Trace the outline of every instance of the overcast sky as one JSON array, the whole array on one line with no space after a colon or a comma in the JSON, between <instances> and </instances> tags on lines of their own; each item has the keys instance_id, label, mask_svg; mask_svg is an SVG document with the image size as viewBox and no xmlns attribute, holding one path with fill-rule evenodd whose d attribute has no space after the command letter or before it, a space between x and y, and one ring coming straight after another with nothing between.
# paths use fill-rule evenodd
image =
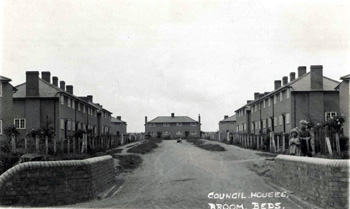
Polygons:
<instances>
[{"instance_id":1,"label":"overcast sky","mask_svg":"<svg viewBox=\"0 0 350 209\"><path fill-rule=\"evenodd\" d=\"M236 1L186 0L91 0L87 1L29 0L4 0L3 4L1 74L11 78L14 85L25 82L25 71L51 71L51 75L57 76L68 85L72 84L76 95L94 95L94 102L100 103L115 116L120 115L128 124L128 132L144 131L144 116L148 116L149 120L157 116L169 115L173 112L177 115L187 115L197 120L201 113L203 131L216 131L220 120L226 115L233 115L235 110L253 98L254 92L273 91L274 80L280 79L301 66L318 65L324 65L324 75L337 80L344 75L350 73L350 5L348 0L340 1L316 1L294 0L289 1L243 0Z\"/></svg>"}]
</instances>

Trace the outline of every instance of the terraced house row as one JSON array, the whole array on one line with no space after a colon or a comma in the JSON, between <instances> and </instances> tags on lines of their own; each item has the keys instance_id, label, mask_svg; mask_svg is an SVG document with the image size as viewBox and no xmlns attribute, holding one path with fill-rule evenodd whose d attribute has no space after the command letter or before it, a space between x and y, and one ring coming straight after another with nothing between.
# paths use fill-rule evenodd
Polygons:
<instances>
[{"instance_id":1,"label":"terraced house row","mask_svg":"<svg viewBox=\"0 0 350 209\"><path fill-rule=\"evenodd\" d=\"M291 72L289 77L285 76L280 80L274 80L274 91L261 93L257 92L254 95L254 100L248 100L246 105L239 108L235 111L236 115L236 133L251 133L256 134L261 133L265 133L269 131L289 133L291 129L298 126L300 120L304 119L315 124L319 122L324 122L333 117L340 114L346 117L346 121L350 118L346 109L349 109L348 77L344 76L342 83L324 76L323 75L323 65L311 65L309 73L305 66L298 67L298 76L297 78L295 72ZM344 105L340 108L340 103ZM349 130L345 130L347 134Z\"/></svg>"},{"instance_id":2,"label":"terraced house row","mask_svg":"<svg viewBox=\"0 0 350 209\"><path fill-rule=\"evenodd\" d=\"M125 134L126 132L126 123L121 121L112 123L113 118L111 112L98 103L93 103L93 95L83 96L78 96L74 95L74 90L73 85L66 85L64 81L58 81L58 77L54 76L51 83L51 73L47 71L41 73L41 79L38 71L26 71L26 82L14 87L12 93L8 95L7 100L13 103L6 108L11 111L9 118L13 118L7 120L6 126L10 125L12 120L15 127L19 130L22 137L34 130L45 128L54 128L57 139L62 139L72 135L79 130L89 130L93 136L124 134L118 127L119 123L125 124ZM1 126L1 133L4 126Z\"/></svg>"}]
</instances>

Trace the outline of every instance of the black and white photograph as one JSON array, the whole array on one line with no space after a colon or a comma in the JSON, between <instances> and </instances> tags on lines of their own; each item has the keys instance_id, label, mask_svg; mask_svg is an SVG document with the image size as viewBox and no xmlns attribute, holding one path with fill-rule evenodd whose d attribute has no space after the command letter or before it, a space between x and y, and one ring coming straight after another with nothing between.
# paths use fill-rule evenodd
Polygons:
<instances>
[{"instance_id":1,"label":"black and white photograph","mask_svg":"<svg viewBox=\"0 0 350 209\"><path fill-rule=\"evenodd\" d=\"M101 0L1 0L0 6L0 208L104 208L127 209L348 209L350 192L350 151L349 147L350 117L350 0Z\"/></svg>"}]
</instances>

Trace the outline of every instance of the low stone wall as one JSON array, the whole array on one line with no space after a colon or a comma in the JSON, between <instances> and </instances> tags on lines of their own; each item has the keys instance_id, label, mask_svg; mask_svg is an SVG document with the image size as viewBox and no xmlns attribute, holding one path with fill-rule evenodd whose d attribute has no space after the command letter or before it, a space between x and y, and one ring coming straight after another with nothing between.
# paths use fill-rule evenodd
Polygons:
<instances>
[{"instance_id":1,"label":"low stone wall","mask_svg":"<svg viewBox=\"0 0 350 209\"><path fill-rule=\"evenodd\" d=\"M349 194L349 160L335 160L296 156L284 155L278 155L275 159L275 165L273 178L278 183L284 187L290 189L302 197L306 197L308 200L321 207L327 209L331 209L348 208Z\"/></svg>"},{"instance_id":2,"label":"low stone wall","mask_svg":"<svg viewBox=\"0 0 350 209\"><path fill-rule=\"evenodd\" d=\"M101 192L105 190L115 182L115 168L112 156L102 156L83 160L55 161L29 162L20 164L13 167L0 176L0 205L14 205L37 206L47 206L71 204L88 200L96 197Z\"/></svg>"}]
</instances>

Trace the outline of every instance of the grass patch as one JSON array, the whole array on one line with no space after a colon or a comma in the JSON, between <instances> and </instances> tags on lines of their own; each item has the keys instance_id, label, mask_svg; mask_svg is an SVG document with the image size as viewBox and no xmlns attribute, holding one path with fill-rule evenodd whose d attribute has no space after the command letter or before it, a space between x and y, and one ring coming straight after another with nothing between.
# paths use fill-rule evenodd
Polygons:
<instances>
[{"instance_id":1,"label":"grass patch","mask_svg":"<svg viewBox=\"0 0 350 209\"><path fill-rule=\"evenodd\" d=\"M227 150L223 147L217 144L209 144L204 142L203 140L199 139L186 139L187 142L192 143L196 146L203 149L210 151L225 151Z\"/></svg>"},{"instance_id":2,"label":"grass patch","mask_svg":"<svg viewBox=\"0 0 350 209\"><path fill-rule=\"evenodd\" d=\"M152 139L150 140L149 140L143 143L131 148L127 150L128 153L132 153L143 154L147 153L153 150L153 149L158 147L158 146L154 140Z\"/></svg>"},{"instance_id":3,"label":"grass patch","mask_svg":"<svg viewBox=\"0 0 350 209\"><path fill-rule=\"evenodd\" d=\"M115 155L114 157L118 159L119 160L119 164L121 171L125 171L132 170L138 167L142 162L143 161L141 157L137 155Z\"/></svg>"},{"instance_id":4,"label":"grass patch","mask_svg":"<svg viewBox=\"0 0 350 209\"><path fill-rule=\"evenodd\" d=\"M150 141L152 141L158 144L162 142L163 140L160 138L151 138Z\"/></svg>"}]
</instances>

